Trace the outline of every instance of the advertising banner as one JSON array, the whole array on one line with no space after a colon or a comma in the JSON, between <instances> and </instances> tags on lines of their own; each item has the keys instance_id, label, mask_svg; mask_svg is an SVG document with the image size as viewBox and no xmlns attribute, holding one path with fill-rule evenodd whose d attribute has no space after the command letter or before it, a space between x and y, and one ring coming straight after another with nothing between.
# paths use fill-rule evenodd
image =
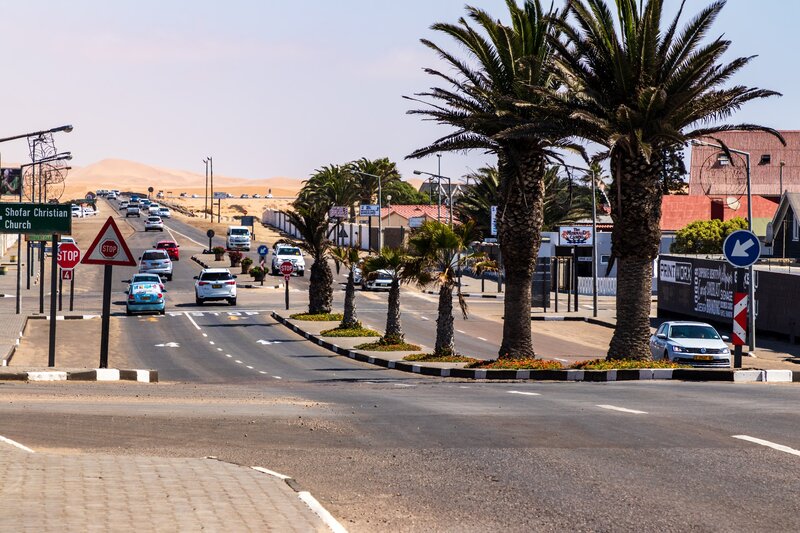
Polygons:
<instances>
[{"instance_id":1,"label":"advertising banner","mask_svg":"<svg viewBox=\"0 0 800 533\"><path fill-rule=\"evenodd\" d=\"M0 195L19 195L21 191L22 181L21 168L2 168L0 171Z\"/></svg>"},{"instance_id":2,"label":"advertising banner","mask_svg":"<svg viewBox=\"0 0 800 533\"><path fill-rule=\"evenodd\" d=\"M561 226L558 231L559 239L558 246L593 246L593 233L591 227L581 226Z\"/></svg>"}]
</instances>

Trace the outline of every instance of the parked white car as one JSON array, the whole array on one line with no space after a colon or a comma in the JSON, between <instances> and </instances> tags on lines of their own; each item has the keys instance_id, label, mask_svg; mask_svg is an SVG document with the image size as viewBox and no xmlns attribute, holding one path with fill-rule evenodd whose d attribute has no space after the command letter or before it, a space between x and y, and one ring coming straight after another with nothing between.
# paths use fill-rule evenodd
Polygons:
<instances>
[{"instance_id":1,"label":"parked white car","mask_svg":"<svg viewBox=\"0 0 800 533\"><path fill-rule=\"evenodd\" d=\"M667 360L674 362L696 366L730 367L730 350L726 343L729 337L721 336L710 324L699 322L677 321L669 321L663 323L650 338L650 348L653 358Z\"/></svg>"},{"instance_id":2,"label":"parked white car","mask_svg":"<svg viewBox=\"0 0 800 533\"><path fill-rule=\"evenodd\" d=\"M361 282L362 290L366 291L369 290L390 290L393 277L393 272L389 270L381 270L374 272L372 272L366 276L361 276Z\"/></svg>"}]
</instances>

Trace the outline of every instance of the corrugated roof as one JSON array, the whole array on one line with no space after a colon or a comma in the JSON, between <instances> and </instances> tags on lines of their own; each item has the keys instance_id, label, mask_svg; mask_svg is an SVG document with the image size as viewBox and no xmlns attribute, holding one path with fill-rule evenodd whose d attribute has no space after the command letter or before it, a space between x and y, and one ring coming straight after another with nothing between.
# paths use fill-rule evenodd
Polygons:
<instances>
[{"instance_id":1,"label":"corrugated roof","mask_svg":"<svg viewBox=\"0 0 800 533\"><path fill-rule=\"evenodd\" d=\"M382 218L387 216L391 213L395 213L407 219L413 217L426 216L435 219L437 218L438 205L394 205L389 207L383 207L381 211ZM449 220L449 209L443 205L440 212L442 222Z\"/></svg>"},{"instance_id":2,"label":"corrugated roof","mask_svg":"<svg viewBox=\"0 0 800 533\"><path fill-rule=\"evenodd\" d=\"M676 231L697 220L709 220L713 219L728 220L738 217L747 218L748 209L746 196L725 201L719 198L710 198L706 196L678 195L667 195L662 198L662 215L660 227L662 231ZM759 196L753 196L753 218L754 228L757 219L772 219L779 205L773 200ZM756 233L761 235L766 232Z\"/></svg>"}]
</instances>

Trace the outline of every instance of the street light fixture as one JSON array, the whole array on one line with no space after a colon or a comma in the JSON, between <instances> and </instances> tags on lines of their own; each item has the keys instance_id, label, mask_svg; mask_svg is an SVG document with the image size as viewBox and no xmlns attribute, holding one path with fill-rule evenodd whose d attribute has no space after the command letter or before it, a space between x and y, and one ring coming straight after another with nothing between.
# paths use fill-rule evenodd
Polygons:
<instances>
[{"instance_id":1,"label":"street light fixture","mask_svg":"<svg viewBox=\"0 0 800 533\"><path fill-rule=\"evenodd\" d=\"M382 177L378 175L373 174L350 169L350 172L364 176L375 178L378 180L378 204L379 208L378 225L379 234L378 239L378 250L379 254L382 249L383 240L382 225ZM371 234L370 236L370 242L371 240ZM371 247L371 241L370 243L370 249Z\"/></svg>"},{"instance_id":2,"label":"street light fixture","mask_svg":"<svg viewBox=\"0 0 800 533\"><path fill-rule=\"evenodd\" d=\"M437 184L437 220L441 221L440 211L441 205L441 180L444 179L448 181L448 194L449 216L449 224L452 228L453 220L453 216L452 181L450 177L418 170L413 170L414 175L426 175L430 176L431 185L435 177Z\"/></svg>"},{"instance_id":3,"label":"street light fixture","mask_svg":"<svg viewBox=\"0 0 800 533\"><path fill-rule=\"evenodd\" d=\"M738 154L744 156L746 165L746 184L748 207L748 213L747 217L748 229L752 233L752 205L751 182L751 157L749 152L730 148L722 145L698 140L692 140L691 144L697 146L705 146ZM753 264L748 267L749 284L748 285L748 302L749 300L748 313L749 347L750 352L755 351L755 285ZM783 164L780 165L782 170Z\"/></svg>"}]
</instances>

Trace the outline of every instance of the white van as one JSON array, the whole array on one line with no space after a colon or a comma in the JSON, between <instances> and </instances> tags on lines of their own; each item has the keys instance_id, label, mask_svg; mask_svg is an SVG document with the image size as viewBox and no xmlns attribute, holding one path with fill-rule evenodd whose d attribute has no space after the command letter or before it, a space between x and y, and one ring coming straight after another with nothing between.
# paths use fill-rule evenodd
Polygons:
<instances>
[{"instance_id":1,"label":"white van","mask_svg":"<svg viewBox=\"0 0 800 533\"><path fill-rule=\"evenodd\" d=\"M244 226L229 226L227 230L226 243L226 248L230 250L240 250L249 251L251 247L251 237L250 230Z\"/></svg>"}]
</instances>

